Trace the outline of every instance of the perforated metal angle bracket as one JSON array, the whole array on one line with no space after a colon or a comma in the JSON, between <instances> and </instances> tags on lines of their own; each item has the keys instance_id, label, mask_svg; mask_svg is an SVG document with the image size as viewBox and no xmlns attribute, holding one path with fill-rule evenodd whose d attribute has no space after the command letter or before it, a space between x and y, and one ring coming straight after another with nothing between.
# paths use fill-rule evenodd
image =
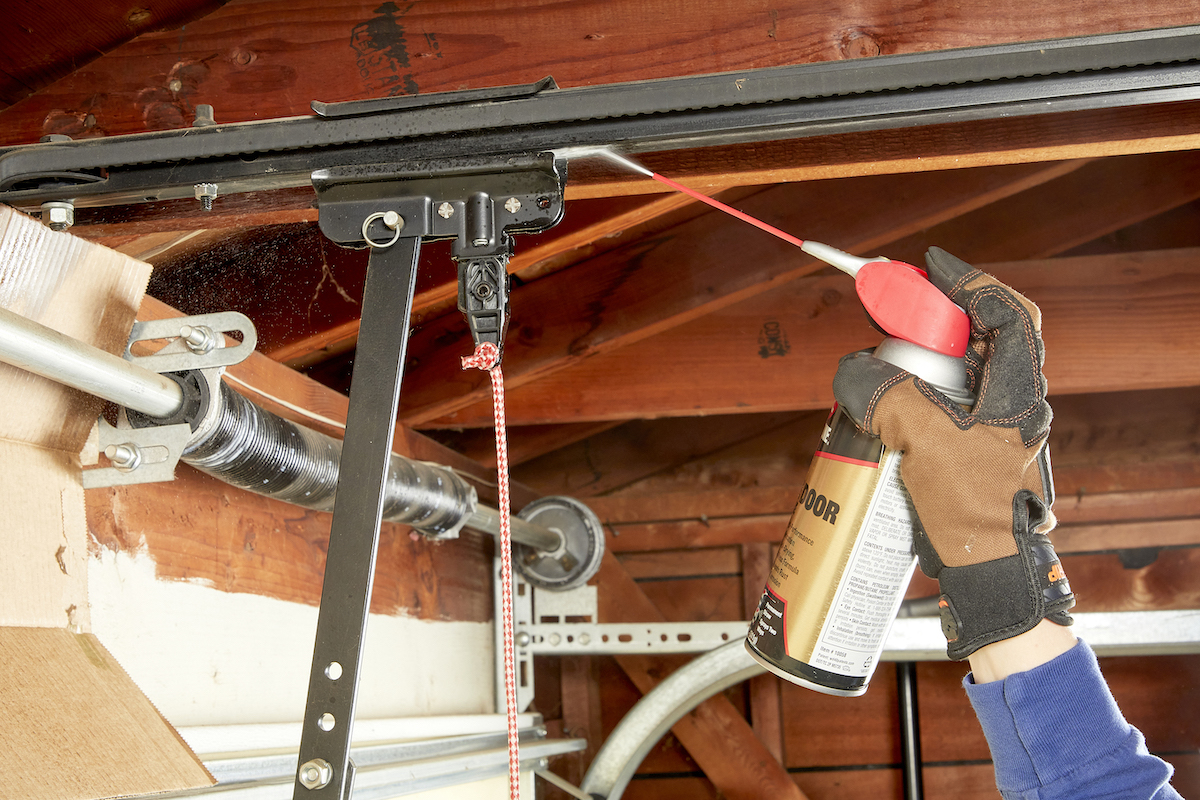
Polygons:
<instances>
[{"instance_id":1,"label":"perforated metal angle bracket","mask_svg":"<svg viewBox=\"0 0 1200 800\"><path fill-rule=\"evenodd\" d=\"M526 613L529 620L526 624L514 613L514 622L519 653L528 658L537 655L597 655L701 653L745 637L748 623L744 621L609 623L598 623L597 587L585 585L568 591L551 591L529 586L531 608Z\"/></svg>"}]
</instances>

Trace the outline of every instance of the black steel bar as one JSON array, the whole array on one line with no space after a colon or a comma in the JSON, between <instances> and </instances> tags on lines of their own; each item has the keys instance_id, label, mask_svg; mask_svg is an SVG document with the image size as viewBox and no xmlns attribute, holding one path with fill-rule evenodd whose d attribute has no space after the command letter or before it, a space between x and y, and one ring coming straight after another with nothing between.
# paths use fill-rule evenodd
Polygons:
<instances>
[{"instance_id":1,"label":"black steel bar","mask_svg":"<svg viewBox=\"0 0 1200 800\"><path fill-rule=\"evenodd\" d=\"M403 237L391 248L373 249L369 260L355 368L353 372L342 457L321 598L314 652L294 796L297 800L349 800L355 770L349 756L364 637L371 596L385 488L406 352L420 237ZM325 766L333 773L325 785L318 785L326 780Z\"/></svg>"},{"instance_id":2,"label":"black steel bar","mask_svg":"<svg viewBox=\"0 0 1200 800\"><path fill-rule=\"evenodd\" d=\"M0 202L31 208L46 200L73 199L80 207L191 197L195 183L217 183L221 194L303 186L314 169L392 161L531 151L576 146L616 144L635 153L1003 117L1200 99L1200 26L814 64L653 81L509 94L501 86L495 99L464 102L452 92L444 103L381 110L327 117L313 116L85 140L30 145L0 150Z\"/></svg>"},{"instance_id":3,"label":"black steel bar","mask_svg":"<svg viewBox=\"0 0 1200 800\"><path fill-rule=\"evenodd\" d=\"M916 664L912 662L897 662L896 666L902 759L902 777L905 800L923 800L923 784L916 672Z\"/></svg>"}]
</instances>

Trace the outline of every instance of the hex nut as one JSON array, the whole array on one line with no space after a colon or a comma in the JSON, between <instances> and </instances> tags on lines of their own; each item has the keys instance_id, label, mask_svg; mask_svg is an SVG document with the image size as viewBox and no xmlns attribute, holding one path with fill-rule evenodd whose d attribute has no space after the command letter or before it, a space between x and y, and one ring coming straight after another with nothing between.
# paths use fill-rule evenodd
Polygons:
<instances>
[{"instance_id":1,"label":"hex nut","mask_svg":"<svg viewBox=\"0 0 1200 800\"><path fill-rule=\"evenodd\" d=\"M75 220L73 203L68 202L52 201L42 204L43 220L48 227L56 231L63 231L72 226Z\"/></svg>"},{"instance_id":2,"label":"hex nut","mask_svg":"<svg viewBox=\"0 0 1200 800\"><path fill-rule=\"evenodd\" d=\"M313 790L323 788L329 784L332 779L332 766L323 759L318 758L308 761L299 768L299 781L306 789Z\"/></svg>"}]
</instances>

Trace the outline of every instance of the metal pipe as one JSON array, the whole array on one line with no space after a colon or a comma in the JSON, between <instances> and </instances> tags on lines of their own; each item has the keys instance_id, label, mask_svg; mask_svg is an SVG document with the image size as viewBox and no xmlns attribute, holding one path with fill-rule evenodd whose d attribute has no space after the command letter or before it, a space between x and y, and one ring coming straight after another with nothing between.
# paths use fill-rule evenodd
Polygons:
<instances>
[{"instance_id":1,"label":"metal pipe","mask_svg":"<svg viewBox=\"0 0 1200 800\"><path fill-rule=\"evenodd\" d=\"M525 520L519 517L513 516L510 523L513 541L547 553L554 553L563 547L563 536L554 530ZM500 516L499 511L483 505L477 505L466 523L466 527L495 536L499 535Z\"/></svg>"},{"instance_id":2,"label":"metal pipe","mask_svg":"<svg viewBox=\"0 0 1200 800\"><path fill-rule=\"evenodd\" d=\"M205 417L213 422L201 426L186 446L182 461L238 488L317 510L331 510L338 479L342 441L284 419L261 408L220 381L211 393L216 408ZM184 408L184 392L178 382L77 340L6 309L0 308L0 362L7 363L155 418L169 418ZM495 536L499 533L499 511L478 503L474 488L448 468L393 454L387 479L384 520L406 524L426 534L448 537L467 527ZM512 541L549 553L562 549L563 534L512 516Z\"/></svg>"},{"instance_id":3,"label":"metal pipe","mask_svg":"<svg viewBox=\"0 0 1200 800\"><path fill-rule=\"evenodd\" d=\"M902 761L902 777L905 800L923 800L923 783L916 678L916 663L909 661L896 663L900 728L900 738Z\"/></svg>"},{"instance_id":4,"label":"metal pipe","mask_svg":"<svg viewBox=\"0 0 1200 800\"><path fill-rule=\"evenodd\" d=\"M0 308L0 360L46 378L154 417L169 417L181 408L184 398L182 388L171 379L134 365L123 359L86 344L7 309Z\"/></svg>"}]
</instances>

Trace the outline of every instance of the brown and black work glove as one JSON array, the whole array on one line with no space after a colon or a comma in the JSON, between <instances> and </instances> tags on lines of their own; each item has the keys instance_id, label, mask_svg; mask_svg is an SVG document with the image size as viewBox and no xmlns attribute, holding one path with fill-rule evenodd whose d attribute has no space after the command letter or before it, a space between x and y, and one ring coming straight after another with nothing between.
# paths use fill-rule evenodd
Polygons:
<instances>
[{"instance_id":1,"label":"brown and black work glove","mask_svg":"<svg viewBox=\"0 0 1200 800\"><path fill-rule=\"evenodd\" d=\"M1017 292L942 250L933 247L926 255L930 281L969 313L973 341L967 352L968 375L978 399L968 411L919 378L864 352L843 357L833 384L837 401L863 429L880 437L888 448L904 451L901 472L918 516L914 545L923 572L939 581L942 623L951 659L962 660L981 647L1029 631L1043 618L1068 626L1074 597L1047 534L1054 527L1053 494L1047 440L1052 415L1041 370L1044 357L1039 309Z\"/></svg>"}]
</instances>

